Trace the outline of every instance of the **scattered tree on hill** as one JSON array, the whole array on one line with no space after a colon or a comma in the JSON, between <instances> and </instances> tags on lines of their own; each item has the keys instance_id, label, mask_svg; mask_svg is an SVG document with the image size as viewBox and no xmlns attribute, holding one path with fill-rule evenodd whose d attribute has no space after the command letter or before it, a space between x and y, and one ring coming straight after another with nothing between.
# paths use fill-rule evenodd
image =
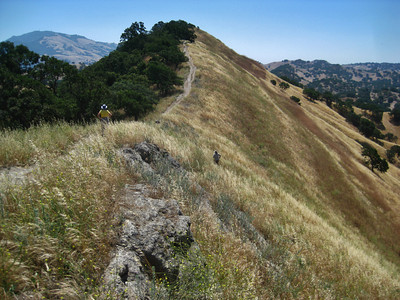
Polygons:
<instances>
[{"instance_id":1,"label":"scattered tree on hill","mask_svg":"<svg viewBox=\"0 0 400 300\"><path fill-rule=\"evenodd\" d=\"M379 110L378 108L377 110L373 110L371 115L371 119L375 122L378 123L382 123L383 113L383 111Z\"/></svg>"},{"instance_id":2,"label":"scattered tree on hill","mask_svg":"<svg viewBox=\"0 0 400 300\"><path fill-rule=\"evenodd\" d=\"M277 84L276 80L273 79L269 81L271 82L274 86Z\"/></svg>"},{"instance_id":3,"label":"scattered tree on hill","mask_svg":"<svg viewBox=\"0 0 400 300\"><path fill-rule=\"evenodd\" d=\"M400 147L399 145L395 145L388 149L386 154L389 162L391 163L395 163L395 157L398 156L396 157L400 158Z\"/></svg>"},{"instance_id":4,"label":"scattered tree on hill","mask_svg":"<svg viewBox=\"0 0 400 300\"><path fill-rule=\"evenodd\" d=\"M301 105L300 100L299 98L295 96L291 96L290 99L295 102L299 104L300 105Z\"/></svg>"},{"instance_id":5,"label":"scattered tree on hill","mask_svg":"<svg viewBox=\"0 0 400 300\"><path fill-rule=\"evenodd\" d=\"M338 101L339 99L339 97L338 96L333 94L333 93L329 91L326 91L321 94L322 99L325 100L326 103L328 107L332 108L332 103Z\"/></svg>"},{"instance_id":6,"label":"scattered tree on hill","mask_svg":"<svg viewBox=\"0 0 400 300\"><path fill-rule=\"evenodd\" d=\"M376 169L382 173L386 172L389 168L389 166L386 160L386 159L381 158L377 151L377 150L367 143L361 143L362 147L362 156L363 156L367 159L366 163L371 169L373 172L375 168Z\"/></svg>"},{"instance_id":7,"label":"scattered tree on hill","mask_svg":"<svg viewBox=\"0 0 400 300\"><path fill-rule=\"evenodd\" d=\"M288 89L290 86L287 82L283 81L279 84L279 87L283 89L284 90Z\"/></svg>"},{"instance_id":8,"label":"scattered tree on hill","mask_svg":"<svg viewBox=\"0 0 400 300\"><path fill-rule=\"evenodd\" d=\"M365 118L361 117L360 122L359 129L362 134L368 138L374 137L379 138L380 138L380 131L378 130L373 122Z\"/></svg>"},{"instance_id":9,"label":"scattered tree on hill","mask_svg":"<svg viewBox=\"0 0 400 300\"><path fill-rule=\"evenodd\" d=\"M290 77L284 76L280 76L280 78L286 81L291 84L301 88L305 87L304 86L304 85L297 81L297 80L289 78Z\"/></svg>"},{"instance_id":10,"label":"scattered tree on hill","mask_svg":"<svg viewBox=\"0 0 400 300\"><path fill-rule=\"evenodd\" d=\"M319 100L319 99L321 96L320 92L312 88L307 87L303 89L303 94L307 97L312 100Z\"/></svg>"},{"instance_id":11,"label":"scattered tree on hill","mask_svg":"<svg viewBox=\"0 0 400 300\"><path fill-rule=\"evenodd\" d=\"M385 135L384 136L385 139L390 142L396 142L398 139L398 137L394 135L395 134L388 132L390 133L388 133Z\"/></svg>"},{"instance_id":12,"label":"scattered tree on hill","mask_svg":"<svg viewBox=\"0 0 400 300\"><path fill-rule=\"evenodd\" d=\"M400 122L400 107L398 107L396 106L391 112L390 114L393 122L397 124L399 124Z\"/></svg>"}]
</instances>

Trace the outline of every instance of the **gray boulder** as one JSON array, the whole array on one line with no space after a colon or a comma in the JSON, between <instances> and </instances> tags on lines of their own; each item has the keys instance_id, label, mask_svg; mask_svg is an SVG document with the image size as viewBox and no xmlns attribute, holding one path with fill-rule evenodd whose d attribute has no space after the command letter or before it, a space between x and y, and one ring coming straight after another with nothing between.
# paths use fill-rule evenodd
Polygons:
<instances>
[{"instance_id":1,"label":"gray boulder","mask_svg":"<svg viewBox=\"0 0 400 300\"><path fill-rule=\"evenodd\" d=\"M190 229L190 218L182 214L177 201L170 199L157 199L150 196L154 191L142 184L126 185L124 203L121 204L121 233L109 265L104 276L105 288L119 299L149 299L151 294L151 287L156 277L166 279L171 283L177 280L179 273L180 255L185 255L193 243L193 239ZM142 143L135 146L134 149L128 148L123 149L121 153L129 166L160 177L158 173L151 165L168 164L173 168L179 169L180 165L165 151L159 149L155 144Z\"/></svg>"},{"instance_id":2,"label":"gray boulder","mask_svg":"<svg viewBox=\"0 0 400 300\"><path fill-rule=\"evenodd\" d=\"M161 150L157 145L146 142L142 142L142 143L135 145L134 150L137 153L141 156L142 160L149 164L154 163L159 163L161 162L170 164L172 167L176 168L180 168L180 164L174 159L170 156L168 152L164 150Z\"/></svg>"}]
</instances>

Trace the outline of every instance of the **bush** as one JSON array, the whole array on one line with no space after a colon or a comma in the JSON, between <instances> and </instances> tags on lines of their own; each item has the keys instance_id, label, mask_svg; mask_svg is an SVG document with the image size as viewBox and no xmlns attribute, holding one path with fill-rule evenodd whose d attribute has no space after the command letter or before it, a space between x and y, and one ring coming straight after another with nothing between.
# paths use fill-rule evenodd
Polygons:
<instances>
[{"instance_id":1,"label":"bush","mask_svg":"<svg viewBox=\"0 0 400 300\"><path fill-rule=\"evenodd\" d=\"M271 82L275 87L277 83L276 80L271 80L270 82Z\"/></svg>"},{"instance_id":2,"label":"bush","mask_svg":"<svg viewBox=\"0 0 400 300\"><path fill-rule=\"evenodd\" d=\"M398 137L396 136L392 133L388 133L383 137L390 142L394 142L398 140Z\"/></svg>"},{"instance_id":3,"label":"bush","mask_svg":"<svg viewBox=\"0 0 400 300\"><path fill-rule=\"evenodd\" d=\"M292 79L286 76L280 76L280 78L286 81L291 84L301 88L305 87L304 86L304 85L294 79Z\"/></svg>"},{"instance_id":4,"label":"bush","mask_svg":"<svg viewBox=\"0 0 400 300\"><path fill-rule=\"evenodd\" d=\"M386 153L389 162L391 163L395 163L395 156L400 157L400 146L396 145L395 145L388 149Z\"/></svg>"},{"instance_id":5,"label":"bush","mask_svg":"<svg viewBox=\"0 0 400 300\"><path fill-rule=\"evenodd\" d=\"M281 82L279 85L279 87L283 89L284 90L288 89L290 86L287 82Z\"/></svg>"},{"instance_id":6,"label":"bush","mask_svg":"<svg viewBox=\"0 0 400 300\"><path fill-rule=\"evenodd\" d=\"M295 102L299 104L300 105L301 105L300 100L299 98L295 96L291 96L290 99Z\"/></svg>"}]
</instances>

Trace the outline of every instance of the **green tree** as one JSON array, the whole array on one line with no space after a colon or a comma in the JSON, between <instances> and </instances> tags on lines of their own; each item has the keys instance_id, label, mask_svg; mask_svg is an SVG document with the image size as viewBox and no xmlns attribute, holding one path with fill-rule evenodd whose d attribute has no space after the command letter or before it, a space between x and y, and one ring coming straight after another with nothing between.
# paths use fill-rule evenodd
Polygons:
<instances>
[{"instance_id":1,"label":"green tree","mask_svg":"<svg viewBox=\"0 0 400 300\"><path fill-rule=\"evenodd\" d=\"M334 95L332 92L328 91L324 91L321 96L326 103L328 107L332 107L332 103L337 101L339 99L337 95Z\"/></svg>"},{"instance_id":2,"label":"green tree","mask_svg":"<svg viewBox=\"0 0 400 300\"><path fill-rule=\"evenodd\" d=\"M361 118L360 121L359 129L362 134L368 138L373 136L375 129L375 124L369 120L365 118Z\"/></svg>"},{"instance_id":3,"label":"green tree","mask_svg":"<svg viewBox=\"0 0 400 300\"><path fill-rule=\"evenodd\" d=\"M147 34L147 32L143 22L133 22L130 27L126 28L122 34L121 33L120 42L122 42L123 43L133 39L141 35L143 35Z\"/></svg>"},{"instance_id":4,"label":"green tree","mask_svg":"<svg viewBox=\"0 0 400 300\"><path fill-rule=\"evenodd\" d=\"M361 116L357 114L352 110L345 116L347 121L348 121L352 124L358 128L360 126L361 120Z\"/></svg>"},{"instance_id":5,"label":"green tree","mask_svg":"<svg viewBox=\"0 0 400 300\"><path fill-rule=\"evenodd\" d=\"M284 90L288 89L290 86L287 82L283 81L279 84L279 87L283 89Z\"/></svg>"},{"instance_id":6,"label":"green tree","mask_svg":"<svg viewBox=\"0 0 400 300\"><path fill-rule=\"evenodd\" d=\"M312 88L307 87L303 89L303 94L307 97L312 100L318 100L321 96L320 92L319 92L316 90Z\"/></svg>"},{"instance_id":7,"label":"green tree","mask_svg":"<svg viewBox=\"0 0 400 300\"><path fill-rule=\"evenodd\" d=\"M180 85L184 82L167 66L161 62L157 61L150 61L147 68L146 73L147 76L152 83L156 84L160 91L161 95L166 95L174 89L174 85Z\"/></svg>"},{"instance_id":8,"label":"green tree","mask_svg":"<svg viewBox=\"0 0 400 300\"><path fill-rule=\"evenodd\" d=\"M118 81L113 85L112 90L112 98L116 108L118 109L122 109L124 113L124 117L134 117L136 121L142 116L152 110L154 106L158 101L157 97L152 90L142 83L133 81L129 78L125 78Z\"/></svg>"},{"instance_id":9,"label":"green tree","mask_svg":"<svg viewBox=\"0 0 400 300\"><path fill-rule=\"evenodd\" d=\"M381 123L382 121L383 115L383 111L379 110L373 110L371 115L371 119L375 122L377 123Z\"/></svg>"},{"instance_id":10,"label":"green tree","mask_svg":"<svg viewBox=\"0 0 400 300\"><path fill-rule=\"evenodd\" d=\"M392 118L392 120L393 122L398 124L399 122L400 124L400 108L395 107L391 112L390 114Z\"/></svg>"},{"instance_id":11,"label":"green tree","mask_svg":"<svg viewBox=\"0 0 400 300\"><path fill-rule=\"evenodd\" d=\"M32 72L32 76L50 88L54 95L56 95L57 91L58 84L63 77L75 67L54 57L50 57L45 55L41 57L41 63L35 66Z\"/></svg>"},{"instance_id":12,"label":"green tree","mask_svg":"<svg viewBox=\"0 0 400 300\"><path fill-rule=\"evenodd\" d=\"M121 51L125 51L129 52L135 49L143 50L147 38L148 32L147 32L143 22L134 22L131 26L125 29L120 38L120 42L117 49Z\"/></svg>"},{"instance_id":13,"label":"green tree","mask_svg":"<svg viewBox=\"0 0 400 300\"><path fill-rule=\"evenodd\" d=\"M362 143L362 156L366 157L367 160L366 163L371 169L373 172L375 168L376 169L382 173L386 172L389 168L389 166L386 160L386 159L381 158L377 151L377 150L367 143Z\"/></svg>"},{"instance_id":14,"label":"green tree","mask_svg":"<svg viewBox=\"0 0 400 300\"><path fill-rule=\"evenodd\" d=\"M388 132L385 136L384 134L384 138L390 142L396 142L398 139L398 137L394 135L395 134L389 132L389 134Z\"/></svg>"},{"instance_id":15,"label":"green tree","mask_svg":"<svg viewBox=\"0 0 400 300\"><path fill-rule=\"evenodd\" d=\"M3 67L13 74L25 74L30 72L34 66L38 63L39 59L39 55L29 50L26 46L22 45L14 46L13 42L0 42L0 66Z\"/></svg>"},{"instance_id":16,"label":"green tree","mask_svg":"<svg viewBox=\"0 0 400 300\"><path fill-rule=\"evenodd\" d=\"M299 82L284 75L282 76L280 76L280 78L291 84L296 86L302 88L305 86Z\"/></svg>"},{"instance_id":17,"label":"green tree","mask_svg":"<svg viewBox=\"0 0 400 300\"><path fill-rule=\"evenodd\" d=\"M386 154L388 159L390 163L395 163L395 156L400 157L400 147L399 145L395 145L388 149Z\"/></svg>"},{"instance_id":18,"label":"green tree","mask_svg":"<svg viewBox=\"0 0 400 300\"><path fill-rule=\"evenodd\" d=\"M49 90L42 84L27 76L11 73L2 69L0 72L0 84L1 88L0 99L0 117L1 115L0 126L3 128L7 127L12 128L26 128L41 121L50 121L57 117L57 113L55 109L55 103L56 99Z\"/></svg>"},{"instance_id":19,"label":"green tree","mask_svg":"<svg viewBox=\"0 0 400 300\"><path fill-rule=\"evenodd\" d=\"M301 105L300 100L299 98L295 96L291 96L290 99L295 102L299 104L300 105Z\"/></svg>"},{"instance_id":20,"label":"green tree","mask_svg":"<svg viewBox=\"0 0 400 300\"><path fill-rule=\"evenodd\" d=\"M0 125L3 129L4 127L17 128L19 127L26 128L33 124L43 121L48 121L58 117L58 115L55 107L57 99L49 90L46 86L33 78L32 74L32 70L39 62L39 55L31 51L27 47L20 45L14 48L14 44L9 42L2 42L0 46L0 117L1 115Z\"/></svg>"},{"instance_id":21,"label":"green tree","mask_svg":"<svg viewBox=\"0 0 400 300\"><path fill-rule=\"evenodd\" d=\"M194 42L196 36L194 32L194 25L186 22L182 20L177 20L179 21L171 21L165 24L164 28L163 29L174 36L177 40L186 40L190 42Z\"/></svg>"}]
</instances>

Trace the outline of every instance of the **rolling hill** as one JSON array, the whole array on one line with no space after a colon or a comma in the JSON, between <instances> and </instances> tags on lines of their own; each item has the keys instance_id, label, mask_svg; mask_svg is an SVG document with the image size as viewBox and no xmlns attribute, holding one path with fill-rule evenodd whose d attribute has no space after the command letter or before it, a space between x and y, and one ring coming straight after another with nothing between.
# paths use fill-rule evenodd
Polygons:
<instances>
[{"instance_id":1,"label":"rolling hill","mask_svg":"<svg viewBox=\"0 0 400 300\"><path fill-rule=\"evenodd\" d=\"M392 110L396 103L400 103L400 63L364 63L340 65L338 64L332 64L323 60L305 61L299 60L275 62L265 65L267 69L278 76L285 76L306 86L317 89L322 92L327 91L337 94L341 97L355 97L361 95L362 90L367 91L370 99L379 103L384 107Z\"/></svg>"},{"instance_id":2,"label":"rolling hill","mask_svg":"<svg viewBox=\"0 0 400 300\"><path fill-rule=\"evenodd\" d=\"M107 128L106 137L102 137L99 126L73 127L69 124L52 128L34 128L22 133L4 133L0 156L5 161L20 164L35 163L39 169L32 174L34 180L23 187L8 183L4 198L7 217L15 212L18 221L31 215L34 221L14 227L6 234L7 225L2 223L4 241L15 239L4 244L4 261L12 266L3 281L13 278L18 282L12 289L23 295L72 298L85 294L96 296L102 288L90 288L93 281L100 287L115 230L122 221L117 212L124 203L123 186L140 182L152 187L151 197L175 199L185 215L191 216L191 230L199 249L192 253L188 278L180 277L182 289L171 289L171 295L183 291L193 292L191 299L301 299L306 298L341 299L345 298L384 299L399 299L400 292L400 169L392 164L386 173L374 173L364 163L360 142L369 142L384 157L387 145L381 146L367 139L335 111L322 103L306 101L300 88L291 85L285 90L270 82L282 80L251 59L239 55L209 34L198 29L196 42L185 45L191 61L179 71L182 76L192 75L191 90L175 106L177 95L163 98L152 113L140 122L116 122ZM187 177L162 165L158 166L165 179L165 185L141 169L127 170L118 155L121 147L132 146L143 141L150 142L169 152L188 173ZM154 285L166 290L173 284L154 274ZM222 155L219 166L211 160L215 149ZM47 209L58 216L52 223L49 215L40 215ZM291 100L291 96L299 97L301 106ZM206 197L207 203L199 202Z\"/></svg>"},{"instance_id":3,"label":"rolling hill","mask_svg":"<svg viewBox=\"0 0 400 300\"><path fill-rule=\"evenodd\" d=\"M58 59L74 64L84 63L85 64L90 64L97 61L117 48L117 44L111 43L97 42L86 38L86 37L78 35L72 35L48 31L35 31L19 36L14 36L7 40L14 43L16 45L22 44L28 47L32 51L42 55L54 56Z\"/></svg>"}]
</instances>

